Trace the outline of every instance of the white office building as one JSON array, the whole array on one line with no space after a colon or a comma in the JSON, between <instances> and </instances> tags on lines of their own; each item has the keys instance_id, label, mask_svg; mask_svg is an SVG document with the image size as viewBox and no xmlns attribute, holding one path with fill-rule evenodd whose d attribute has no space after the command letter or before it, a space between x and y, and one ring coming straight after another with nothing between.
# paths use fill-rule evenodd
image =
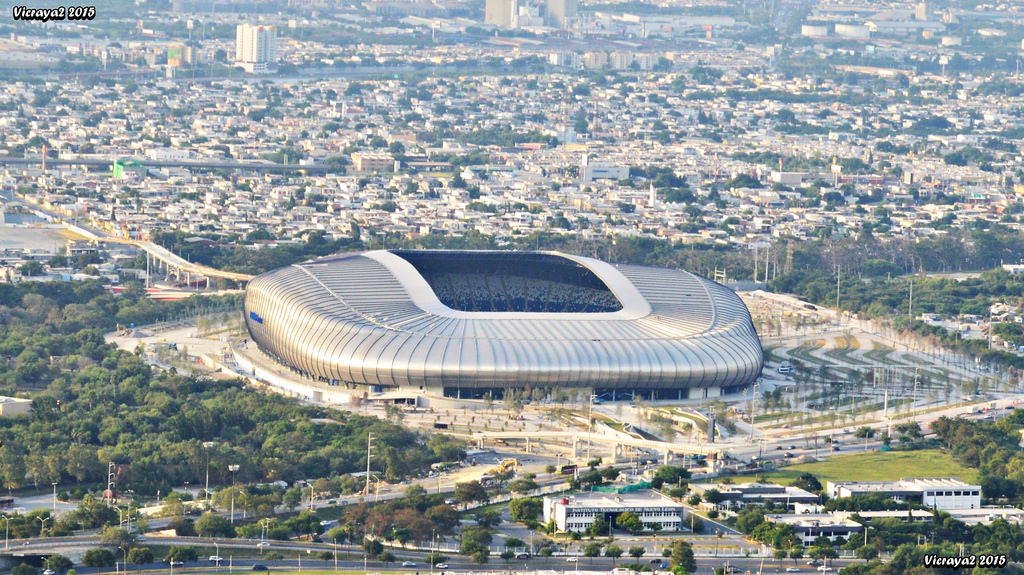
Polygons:
<instances>
[{"instance_id":1,"label":"white office building","mask_svg":"<svg viewBox=\"0 0 1024 575\"><path fill-rule=\"evenodd\" d=\"M277 47L276 30L274 26L262 26L246 24L240 24L236 29L236 41L235 62L251 73L266 73L270 65L275 63L277 58Z\"/></svg>"},{"instance_id":2,"label":"white office building","mask_svg":"<svg viewBox=\"0 0 1024 575\"><path fill-rule=\"evenodd\" d=\"M981 486L965 483L958 478L917 478L913 479L902 479L896 482L826 482L826 491L831 498L880 493L899 502L919 503L938 510L972 509L981 508Z\"/></svg>"},{"instance_id":3,"label":"white office building","mask_svg":"<svg viewBox=\"0 0 1024 575\"><path fill-rule=\"evenodd\" d=\"M572 496L545 497L543 512L545 523L554 520L558 530L564 532L581 532L592 526L596 518L601 518L606 522L613 525L615 518L627 511L635 513L643 522L646 530L657 524L662 531L679 531L685 528L683 505L654 491L646 490L632 493L617 494L596 492L582 493Z\"/></svg>"}]
</instances>

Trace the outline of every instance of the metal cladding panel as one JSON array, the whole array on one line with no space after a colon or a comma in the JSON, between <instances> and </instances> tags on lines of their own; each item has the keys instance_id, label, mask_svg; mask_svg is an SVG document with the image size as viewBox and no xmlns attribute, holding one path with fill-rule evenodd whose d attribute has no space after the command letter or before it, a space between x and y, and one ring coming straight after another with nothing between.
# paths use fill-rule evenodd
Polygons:
<instances>
[{"instance_id":1,"label":"metal cladding panel","mask_svg":"<svg viewBox=\"0 0 1024 575\"><path fill-rule=\"evenodd\" d=\"M447 386L470 387L570 385L629 388L676 388L745 385L759 376L762 368L762 351L747 308L732 290L689 272L629 265L613 266L587 258L564 256L586 267L611 288L624 305L621 311L590 313L469 312L453 310L441 304L417 271L389 252L370 252L332 257L278 269L253 279L246 290L245 317L251 337L267 354L312 376L358 384L393 386ZM504 282L488 277L486 286L501 290ZM449 252L454 259L464 252Z\"/></svg>"}]
</instances>

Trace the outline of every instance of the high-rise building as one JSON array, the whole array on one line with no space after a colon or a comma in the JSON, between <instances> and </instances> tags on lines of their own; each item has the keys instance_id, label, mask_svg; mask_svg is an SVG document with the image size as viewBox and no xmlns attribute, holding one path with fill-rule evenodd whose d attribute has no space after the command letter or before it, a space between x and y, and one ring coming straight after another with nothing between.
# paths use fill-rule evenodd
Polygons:
<instances>
[{"instance_id":1,"label":"high-rise building","mask_svg":"<svg viewBox=\"0 0 1024 575\"><path fill-rule=\"evenodd\" d=\"M930 8L928 2L922 1L915 5L915 19L919 21L929 21L931 16Z\"/></svg>"},{"instance_id":2,"label":"high-rise building","mask_svg":"<svg viewBox=\"0 0 1024 575\"><path fill-rule=\"evenodd\" d=\"M568 20L570 20L577 15L578 5L578 0L547 0L546 3L548 25L560 28L565 28Z\"/></svg>"},{"instance_id":3,"label":"high-rise building","mask_svg":"<svg viewBox=\"0 0 1024 575\"><path fill-rule=\"evenodd\" d=\"M268 71L268 66L276 61L277 55L277 49L276 30L274 26L261 26L246 24L239 24L236 30L236 43L235 62L251 73L264 73Z\"/></svg>"},{"instance_id":4,"label":"high-rise building","mask_svg":"<svg viewBox=\"0 0 1024 575\"><path fill-rule=\"evenodd\" d=\"M485 16L484 23L496 26L502 28L517 28L518 13L519 11L518 0L486 0L485 9Z\"/></svg>"}]
</instances>

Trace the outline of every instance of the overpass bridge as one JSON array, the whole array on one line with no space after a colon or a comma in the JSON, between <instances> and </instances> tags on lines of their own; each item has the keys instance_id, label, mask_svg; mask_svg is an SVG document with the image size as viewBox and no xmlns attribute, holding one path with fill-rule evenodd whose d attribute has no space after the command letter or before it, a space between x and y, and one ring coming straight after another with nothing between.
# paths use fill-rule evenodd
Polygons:
<instances>
[{"instance_id":1,"label":"overpass bridge","mask_svg":"<svg viewBox=\"0 0 1024 575\"><path fill-rule=\"evenodd\" d=\"M612 436L599 433L583 431L504 431L500 432L478 432L471 435L481 449L487 441L508 440L526 441L528 453L533 442L545 439L571 442L574 456L578 456L581 443L586 442L610 445L616 458L622 456L625 447L632 447L653 450L665 453L665 459L667 464L672 454L683 455L704 455L720 461L725 454L722 448L713 444L675 443L663 441L643 439L619 435Z\"/></svg>"},{"instance_id":2,"label":"overpass bridge","mask_svg":"<svg viewBox=\"0 0 1024 575\"><path fill-rule=\"evenodd\" d=\"M164 265L168 272L180 280L184 274L187 283L191 284L192 275L208 278L219 278L226 279L241 283L245 283L252 279L252 275L221 270L204 265L190 262L167 249L150 241L128 240L127 242L145 251L148 258L154 259L160 264Z\"/></svg>"},{"instance_id":3,"label":"overpass bridge","mask_svg":"<svg viewBox=\"0 0 1024 575\"><path fill-rule=\"evenodd\" d=\"M190 262L167 249L150 241L109 236L106 232L89 224L66 218L61 214L45 208L35 203L22 200L21 203L27 207L50 219L64 223L70 231L80 235L93 242L115 243L133 246L144 251L147 255L147 272L151 261L163 266L169 274L180 280L184 279L191 285L193 276L205 278L209 288L209 278L221 278L241 283L245 283L252 279L253 275L221 270L201 264Z\"/></svg>"}]
</instances>

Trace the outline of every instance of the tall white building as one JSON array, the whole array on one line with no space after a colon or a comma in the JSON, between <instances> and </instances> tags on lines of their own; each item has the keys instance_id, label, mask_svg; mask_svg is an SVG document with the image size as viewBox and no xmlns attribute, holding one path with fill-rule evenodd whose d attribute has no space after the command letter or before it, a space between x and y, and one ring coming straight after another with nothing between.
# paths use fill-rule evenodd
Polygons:
<instances>
[{"instance_id":1,"label":"tall white building","mask_svg":"<svg viewBox=\"0 0 1024 575\"><path fill-rule=\"evenodd\" d=\"M566 28L567 22L576 17L578 9L578 0L546 0L547 16L548 24L553 27Z\"/></svg>"},{"instance_id":2,"label":"tall white building","mask_svg":"<svg viewBox=\"0 0 1024 575\"><path fill-rule=\"evenodd\" d=\"M236 43L235 62L251 73L264 73L268 71L268 66L276 62L277 52L276 30L274 26L260 26L248 24L239 24L236 30Z\"/></svg>"},{"instance_id":3,"label":"tall white building","mask_svg":"<svg viewBox=\"0 0 1024 575\"><path fill-rule=\"evenodd\" d=\"M518 21L519 5L518 0L486 0L485 5L485 24L493 25L500 28L513 29L518 27Z\"/></svg>"}]
</instances>

